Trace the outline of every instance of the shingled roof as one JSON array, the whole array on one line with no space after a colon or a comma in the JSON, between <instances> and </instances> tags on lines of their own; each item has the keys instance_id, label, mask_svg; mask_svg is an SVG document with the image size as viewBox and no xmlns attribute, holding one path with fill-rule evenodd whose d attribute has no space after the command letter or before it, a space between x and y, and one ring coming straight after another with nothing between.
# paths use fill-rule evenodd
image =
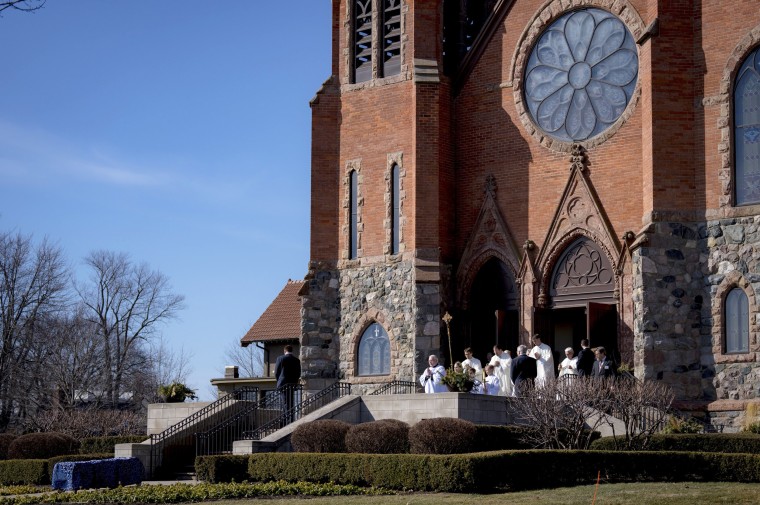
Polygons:
<instances>
[{"instance_id":1,"label":"shingled roof","mask_svg":"<svg viewBox=\"0 0 760 505\"><path fill-rule=\"evenodd\" d=\"M299 340L301 332L301 298L298 293L304 284L303 280L298 281L288 280L287 284L241 340L241 345L246 346L253 342L269 342L293 340Z\"/></svg>"}]
</instances>

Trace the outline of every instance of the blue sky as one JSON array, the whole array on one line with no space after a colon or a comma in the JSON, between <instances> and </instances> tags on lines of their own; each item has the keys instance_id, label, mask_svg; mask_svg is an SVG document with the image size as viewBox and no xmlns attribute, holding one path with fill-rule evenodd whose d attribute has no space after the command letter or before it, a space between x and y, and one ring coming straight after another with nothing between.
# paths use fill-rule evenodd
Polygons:
<instances>
[{"instance_id":1,"label":"blue sky","mask_svg":"<svg viewBox=\"0 0 760 505\"><path fill-rule=\"evenodd\" d=\"M190 382L208 400L208 379L223 375L223 351L230 341L240 338L290 278L302 278L307 269L309 242L310 100L330 72L330 2L326 0L228 0L211 2L196 0L48 0L44 8L32 14L5 10L0 19L0 201L0 229L49 238L61 246L73 267L82 271L82 259L92 250L103 249L127 253L136 261L146 263L170 277L174 291L186 296L186 309L162 330L167 342L193 354Z\"/></svg>"}]
</instances>

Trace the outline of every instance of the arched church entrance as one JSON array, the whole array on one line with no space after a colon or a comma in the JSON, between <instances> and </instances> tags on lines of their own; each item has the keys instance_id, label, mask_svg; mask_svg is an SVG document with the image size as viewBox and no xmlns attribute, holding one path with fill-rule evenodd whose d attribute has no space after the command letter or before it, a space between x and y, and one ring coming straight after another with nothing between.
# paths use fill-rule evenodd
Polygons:
<instances>
[{"instance_id":1,"label":"arched church entrance","mask_svg":"<svg viewBox=\"0 0 760 505\"><path fill-rule=\"evenodd\" d=\"M470 292L467 318L469 327L460 343L458 353L453 359L463 360L462 351L465 347L472 347L474 355L485 363L486 357L496 343L512 351L513 355L518 344L518 294L511 271L503 261L495 257L488 260L478 272L473 282Z\"/></svg>"},{"instance_id":2,"label":"arched church entrance","mask_svg":"<svg viewBox=\"0 0 760 505\"><path fill-rule=\"evenodd\" d=\"M580 342L583 338L588 338L592 348L603 346L607 349L608 356L613 356L619 364L617 301L614 294L615 288L615 275L610 261L600 248L590 239L583 237L571 243L562 254L554 267L549 287L550 305L548 309L537 310L535 327L544 342L554 349L555 361L564 357L564 348L571 347L577 352L581 349Z\"/></svg>"}]
</instances>

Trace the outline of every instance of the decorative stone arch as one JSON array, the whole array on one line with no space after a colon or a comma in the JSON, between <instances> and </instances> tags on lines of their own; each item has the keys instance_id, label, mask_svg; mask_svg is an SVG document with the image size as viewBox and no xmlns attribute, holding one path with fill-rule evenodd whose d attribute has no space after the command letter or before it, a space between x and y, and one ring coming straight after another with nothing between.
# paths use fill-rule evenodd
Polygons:
<instances>
[{"instance_id":1,"label":"decorative stone arch","mask_svg":"<svg viewBox=\"0 0 760 505\"><path fill-rule=\"evenodd\" d=\"M526 131L540 144L550 149L562 152L571 152L574 143L563 141L549 137L534 125L523 99L524 85L524 72L532 47L547 27L559 17L573 10L595 7L608 11L618 17L632 34L634 41L640 42L646 31L646 25L636 10L628 0L548 0L537 10L519 37L507 74L513 85L514 104L519 117ZM637 106L641 93L641 79L638 79L629 103L622 114L607 131L580 143L586 148L597 146L613 136L630 117Z\"/></svg>"},{"instance_id":2,"label":"decorative stone arch","mask_svg":"<svg viewBox=\"0 0 760 505\"><path fill-rule=\"evenodd\" d=\"M554 278L555 271L560 260L569 247L579 239L584 238L590 241L599 251L603 253L612 269L612 276L613 290L615 298L619 298L620 288L620 277L617 262L613 253L605 244L603 239L590 231L582 228L574 228L565 234L560 240L553 244L550 252L543 258L543 262L539 266L539 271L543 273L539 282L540 289L539 302L539 306L547 307L550 302L549 295L552 288L551 284Z\"/></svg>"},{"instance_id":3,"label":"decorative stone arch","mask_svg":"<svg viewBox=\"0 0 760 505\"><path fill-rule=\"evenodd\" d=\"M721 195L719 199L719 207L732 207L735 203L734 180L734 167L733 94L734 82L737 74L745 58L760 45L760 23L747 33L731 53L726 63L720 83L720 91L717 96L705 100L703 105L720 105L720 111L717 122L717 127L720 133L720 141L717 146L721 161L718 177L721 183Z\"/></svg>"},{"instance_id":4,"label":"decorative stone arch","mask_svg":"<svg viewBox=\"0 0 760 505\"><path fill-rule=\"evenodd\" d=\"M472 287L477 276L483 266L492 259L497 259L503 263L507 268L510 275L510 280L515 290L515 297L519 305L519 295L517 277L517 270L508 257L501 251L494 249L487 249L481 253L478 257L468 263L460 285L459 294L459 306L466 311L468 308Z\"/></svg>"},{"instance_id":5,"label":"decorative stone arch","mask_svg":"<svg viewBox=\"0 0 760 505\"><path fill-rule=\"evenodd\" d=\"M713 294L712 299L712 317L713 321L712 334L712 347L715 363L728 363L755 362L757 353L760 348L760 328L755 317L749 316L749 352L745 354L724 354L725 348L725 303L727 295L735 288L741 289L747 296L750 309L757 306L757 298L750 282L736 269L727 273Z\"/></svg>"},{"instance_id":6,"label":"decorative stone arch","mask_svg":"<svg viewBox=\"0 0 760 505\"><path fill-rule=\"evenodd\" d=\"M363 384L364 383L375 383L381 380L386 382L398 377L398 365L400 354L398 335L393 330L387 322L389 320L382 311L376 309L372 309L362 315L357 322L349 340L348 345L350 356L348 366L345 371L346 379L348 379L353 383ZM358 376L357 364L359 343L364 332L372 323L377 323L382 326L388 335L390 347L390 372L388 376Z\"/></svg>"},{"instance_id":7,"label":"decorative stone arch","mask_svg":"<svg viewBox=\"0 0 760 505\"><path fill-rule=\"evenodd\" d=\"M479 271L490 259L496 258L506 265L510 273L513 284L517 285L517 275L521 261L511 233L498 207L496 200L496 181L494 175L488 175L484 187L484 199L472 232L461 258L456 274L457 286L457 298L458 306L467 309L472 286Z\"/></svg>"}]
</instances>

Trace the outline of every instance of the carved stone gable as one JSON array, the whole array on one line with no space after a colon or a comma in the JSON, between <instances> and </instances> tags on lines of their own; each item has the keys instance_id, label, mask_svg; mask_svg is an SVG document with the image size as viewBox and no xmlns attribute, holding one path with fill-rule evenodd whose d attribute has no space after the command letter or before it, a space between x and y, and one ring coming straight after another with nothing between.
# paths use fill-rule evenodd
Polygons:
<instances>
[{"instance_id":1,"label":"carved stone gable","mask_svg":"<svg viewBox=\"0 0 760 505\"><path fill-rule=\"evenodd\" d=\"M620 246L591 182L586 165L585 149L578 145L574 145L571 160L570 175L539 256L537 264L544 275L548 275L558 256L571 241L579 236L586 236L606 251L610 259L616 258Z\"/></svg>"},{"instance_id":2,"label":"carved stone gable","mask_svg":"<svg viewBox=\"0 0 760 505\"><path fill-rule=\"evenodd\" d=\"M494 176L490 175L486 178L484 190L484 199L472 233L462 256L457 273L457 281L459 288L459 305L466 309L469 291L476 275L488 259L495 257L504 262L509 268L515 281L517 270L520 264L520 255L510 232L501 214L496 201L496 182Z\"/></svg>"}]
</instances>

